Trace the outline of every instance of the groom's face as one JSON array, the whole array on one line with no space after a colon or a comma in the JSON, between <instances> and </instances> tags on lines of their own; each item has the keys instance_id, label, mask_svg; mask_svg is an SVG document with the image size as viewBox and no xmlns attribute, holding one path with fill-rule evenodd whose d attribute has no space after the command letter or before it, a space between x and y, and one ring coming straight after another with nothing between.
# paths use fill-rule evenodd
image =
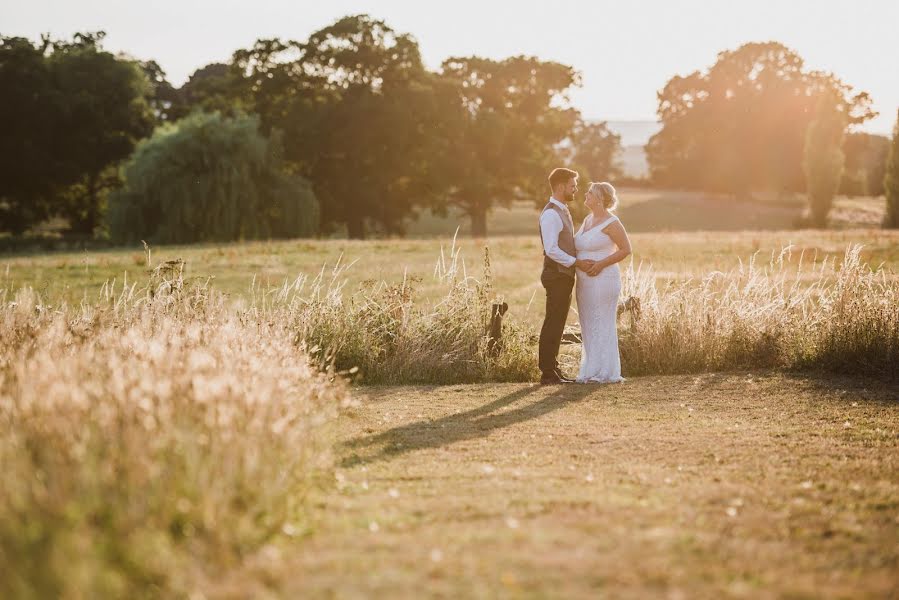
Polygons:
<instances>
[{"instance_id":1,"label":"groom's face","mask_svg":"<svg viewBox=\"0 0 899 600\"><path fill-rule=\"evenodd\" d=\"M564 191L564 201L567 203L571 202L574 199L575 195L578 190L577 182L577 178L573 178L567 182Z\"/></svg>"}]
</instances>

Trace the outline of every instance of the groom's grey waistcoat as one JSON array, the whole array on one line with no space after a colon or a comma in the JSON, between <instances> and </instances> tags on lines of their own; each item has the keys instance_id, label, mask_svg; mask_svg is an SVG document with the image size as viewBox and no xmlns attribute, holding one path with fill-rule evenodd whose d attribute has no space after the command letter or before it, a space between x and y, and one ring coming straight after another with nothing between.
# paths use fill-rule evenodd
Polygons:
<instances>
[{"instance_id":1,"label":"groom's grey waistcoat","mask_svg":"<svg viewBox=\"0 0 899 600\"><path fill-rule=\"evenodd\" d=\"M554 210L559 216L562 222L563 226L558 238L558 245L560 249L571 256L576 257L576 249L574 237L573 224L568 213L550 201L541 212L541 216L546 210ZM575 276L575 267L567 267L551 259L546 253L546 249L544 247L544 258L543 275L550 273L562 273L571 277ZM542 243L542 231L541 233L541 245Z\"/></svg>"}]
</instances>

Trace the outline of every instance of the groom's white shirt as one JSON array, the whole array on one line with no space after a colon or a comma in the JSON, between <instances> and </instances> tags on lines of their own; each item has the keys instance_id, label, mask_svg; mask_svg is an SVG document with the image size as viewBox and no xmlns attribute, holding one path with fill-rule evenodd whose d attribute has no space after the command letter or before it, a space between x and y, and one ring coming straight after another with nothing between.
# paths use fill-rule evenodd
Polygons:
<instances>
[{"instance_id":1,"label":"groom's white shirt","mask_svg":"<svg viewBox=\"0 0 899 600\"><path fill-rule=\"evenodd\" d=\"M564 226L561 218L557 212L553 210L545 210L541 215L539 220L542 239L544 249L547 256L554 261L566 267L570 267L574 265L576 261L575 257L568 254L561 249L558 244L558 237ZM559 207L571 218L570 213L566 205L550 196L549 202L554 204Z\"/></svg>"}]
</instances>

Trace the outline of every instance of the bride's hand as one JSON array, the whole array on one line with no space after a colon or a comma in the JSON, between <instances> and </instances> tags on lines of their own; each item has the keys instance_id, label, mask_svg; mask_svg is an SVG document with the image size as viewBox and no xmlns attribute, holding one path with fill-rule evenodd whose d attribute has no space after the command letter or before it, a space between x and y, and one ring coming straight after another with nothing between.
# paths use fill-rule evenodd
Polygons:
<instances>
[{"instance_id":1,"label":"bride's hand","mask_svg":"<svg viewBox=\"0 0 899 600\"><path fill-rule=\"evenodd\" d=\"M596 261L585 271L590 276L596 276L601 273L604 267L600 262Z\"/></svg>"},{"instance_id":2,"label":"bride's hand","mask_svg":"<svg viewBox=\"0 0 899 600\"><path fill-rule=\"evenodd\" d=\"M576 268L586 273L596 265L595 261L582 259L577 259L575 265Z\"/></svg>"}]
</instances>

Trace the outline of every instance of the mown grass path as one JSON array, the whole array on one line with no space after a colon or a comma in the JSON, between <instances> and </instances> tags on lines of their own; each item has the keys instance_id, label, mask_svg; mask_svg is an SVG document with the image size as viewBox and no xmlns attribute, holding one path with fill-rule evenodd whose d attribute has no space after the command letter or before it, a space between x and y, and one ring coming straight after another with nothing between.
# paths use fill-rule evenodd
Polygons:
<instances>
[{"instance_id":1,"label":"mown grass path","mask_svg":"<svg viewBox=\"0 0 899 600\"><path fill-rule=\"evenodd\" d=\"M311 535L301 543L292 592L314 597L737 597L885 597L899 595L899 388L887 384L836 378L810 378L759 373L634 378L620 386L541 386L517 384L360 389L360 405L340 421L337 484L318 501Z\"/></svg>"}]
</instances>

